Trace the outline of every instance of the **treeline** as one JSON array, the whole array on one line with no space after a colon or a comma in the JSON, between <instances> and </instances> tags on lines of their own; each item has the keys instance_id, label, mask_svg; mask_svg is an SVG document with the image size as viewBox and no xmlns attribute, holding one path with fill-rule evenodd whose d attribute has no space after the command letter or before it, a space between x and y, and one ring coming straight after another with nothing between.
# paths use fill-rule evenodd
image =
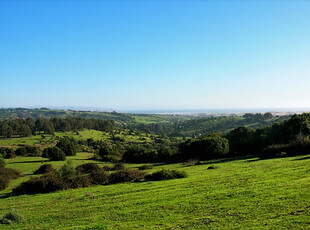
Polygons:
<instances>
[{"instance_id":1,"label":"treeline","mask_svg":"<svg viewBox=\"0 0 310 230\"><path fill-rule=\"evenodd\" d=\"M192 138L177 144L177 141L149 144L136 144L126 145L126 143L116 142L111 143L89 140L87 146L97 146L97 158L106 161L119 161L136 163L149 162L184 162L191 159L202 160L206 160L237 156L254 155L263 158L267 158L310 154L310 142L309 138L310 132L310 113L305 113L301 115L294 115L288 120L277 122L270 126L255 129L243 126L236 128L225 134L215 133L206 135L200 138ZM251 118L247 114L247 119Z\"/></svg>"},{"instance_id":2,"label":"treeline","mask_svg":"<svg viewBox=\"0 0 310 230\"><path fill-rule=\"evenodd\" d=\"M256 155L262 158L268 158L310 154L310 141L309 137L310 133L310 113L305 113L301 115L294 115L288 120L282 122L278 122L270 126L254 129L242 126L235 129L224 135L218 134L213 134L197 139L191 139L180 144L178 153L173 157L179 161L184 161L189 159L193 159L205 160L226 157L250 155Z\"/></svg>"},{"instance_id":3,"label":"treeline","mask_svg":"<svg viewBox=\"0 0 310 230\"><path fill-rule=\"evenodd\" d=\"M195 138L203 136L207 134L216 133L222 133L227 132L232 129L242 126L250 126L253 128L263 127L266 126L274 124L272 123L283 121L289 119L289 116L285 116L275 117L270 113L258 113L254 114L248 113L242 116L231 116L211 117L196 119L192 119L187 121L183 121L171 123L164 123L142 124L135 124L128 127L144 131L149 133L153 133L161 135L165 135L171 137L191 137Z\"/></svg>"},{"instance_id":4,"label":"treeline","mask_svg":"<svg viewBox=\"0 0 310 230\"><path fill-rule=\"evenodd\" d=\"M15 135L21 137L26 137L37 134L35 133L42 132L46 134L54 134L55 131L58 132L77 131L85 129L92 129L107 132L111 132L115 127L115 122L111 120L95 119L90 119L78 117L74 118L51 118L51 119L39 117L35 120L31 118L27 118L25 119L21 118L9 119L0 121L0 136L7 138L11 138Z\"/></svg>"}]
</instances>

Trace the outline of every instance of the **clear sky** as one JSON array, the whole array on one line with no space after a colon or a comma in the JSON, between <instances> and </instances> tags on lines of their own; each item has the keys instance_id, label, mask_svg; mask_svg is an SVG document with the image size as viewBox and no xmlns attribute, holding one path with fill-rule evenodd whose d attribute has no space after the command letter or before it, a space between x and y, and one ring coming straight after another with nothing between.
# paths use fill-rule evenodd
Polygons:
<instances>
[{"instance_id":1,"label":"clear sky","mask_svg":"<svg viewBox=\"0 0 310 230\"><path fill-rule=\"evenodd\" d=\"M87 106L120 109L184 109L310 107L310 1L141 1L98 1L58 1L8 1L0 0L0 107L55 106Z\"/></svg>"}]
</instances>

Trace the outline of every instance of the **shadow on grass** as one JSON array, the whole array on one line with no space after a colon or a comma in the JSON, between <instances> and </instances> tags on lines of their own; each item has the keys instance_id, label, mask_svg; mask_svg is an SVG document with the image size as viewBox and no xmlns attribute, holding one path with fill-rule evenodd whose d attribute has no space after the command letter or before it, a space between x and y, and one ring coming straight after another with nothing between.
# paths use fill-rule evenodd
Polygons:
<instances>
[{"instance_id":1,"label":"shadow on grass","mask_svg":"<svg viewBox=\"0 0 310 230\"><path fill-rule=\"evenodd\" d=\"M204 161L200 161L198 164L190 166L191 165L186 165L186 162L184 162L184 167L189 167L202 165L206 165L220 163L229 162L239 160L248 160L245 162L252 162L260 160L257 155L247 155L245 156L238 156L226 158L219 159L215 159Z\"/></svg>"},{"instance_id":2,"label":"shadow on grass","mask_svg":"<svg viewBox=\"0 0 310 230\"><path fill-rule=\"evenodd\" d=\"M28 163L36 163L41 162L39 163L44 162L49 162L49 160L38 160L34 161L26 161L12 162L6 164L13 164Z\"/></svg>"},{"instance_id":3,"label":"shadow on grass","mask_svg":"<svg viewBox=\"0 0 310 230\"><path fill-rule=\"evenodd\" d=\"M294 161L305 160L310 159L310 158L309 154L308 156L304 156L300 158L295 159L291 160Z\"/></svg>"},{"instance_id":4,"label":"shadow on grass","mask_svg":"<svg viewBox=\"0 0 310 230\"><path fill-rule=\"evenodd\" d=\"M12 196L11 193L2 193L4 194L0 194L0 199L4 199L8 198Z\"/></svg>"}]
</instances>

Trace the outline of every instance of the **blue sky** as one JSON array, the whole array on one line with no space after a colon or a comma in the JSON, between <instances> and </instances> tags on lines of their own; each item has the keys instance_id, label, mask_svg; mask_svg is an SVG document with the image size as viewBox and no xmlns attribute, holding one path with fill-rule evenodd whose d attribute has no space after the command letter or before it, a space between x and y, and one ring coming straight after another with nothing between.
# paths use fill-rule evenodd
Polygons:
<instances>
[{"instance_id":1,"label":"blue sky","mask_svg":"<svg viewBox=\"0 0 310 230\"><path fill-rule=\"evenodd\" d=\"M287 108L310 107L310 1L141 1L2 1L0 3L0 107L55 106L86 106L119 109L186 109L231 108Z\"/></svg>"}]
</instances>

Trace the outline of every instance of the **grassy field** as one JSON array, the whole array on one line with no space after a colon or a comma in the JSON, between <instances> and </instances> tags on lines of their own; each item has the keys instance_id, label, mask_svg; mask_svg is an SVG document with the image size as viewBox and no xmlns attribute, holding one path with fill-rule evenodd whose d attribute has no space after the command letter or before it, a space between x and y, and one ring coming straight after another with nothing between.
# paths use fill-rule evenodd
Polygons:
<instances>
[{"instance_id":1,"label":"grassy field","mask_svg":"<svg viewBox=\"0 0 310 230\"><path fill-rule=\"evenodd\" d=\"M87 140L88 138L92 138L95 140L108 140L112 138L111 134L105 132L94 130L85 130L77 132L54 132L54 136L50 135L36 135L29 137L14 137L10 139L4 138L0 138L0 146L9 146L30 145L47 145L45 144L56 142L57 138L60 138L66 136L71 137L77 140ZM132 133L127 129L123 129L120 131L114 131L114 136L122 138L126 142L140 143L145 142L152 142L151 137L155 138L159 135L152 135L141 132L137 133L137 131Z\"/></svg>"},{"instance_id":2,"label":"grassy field","mask_svg":"<svg viewBox=\"0 0 310 230\"><path fill-rule=\"evenodd\" d=\"M117 185L100 186L57 192L48 194L28 195L0 199L0 215L14 208L26 218L23 223L8 226L0 225L4 229L145 229L284 229L309 229L310 219L310 156L278 159L263 160L253 159L242 159L233 161L211 162L206 162L202 165L187 167L182 164L160 165L156 166L150 171L155 171L162 168L180 169L188 173L188 178L165 181L115 184ZM7 167L22 169L23 173L30 174L41 164L41 158L16 158L8 161ZM87 154L81 153L72 158L75 165L88 161ZM211 163L218 168L211 170L206 170ZM65 162L52 162L54 166L59 167ZM126 165L133 168L139 165Z\"/></svg>"}]
</instances>

